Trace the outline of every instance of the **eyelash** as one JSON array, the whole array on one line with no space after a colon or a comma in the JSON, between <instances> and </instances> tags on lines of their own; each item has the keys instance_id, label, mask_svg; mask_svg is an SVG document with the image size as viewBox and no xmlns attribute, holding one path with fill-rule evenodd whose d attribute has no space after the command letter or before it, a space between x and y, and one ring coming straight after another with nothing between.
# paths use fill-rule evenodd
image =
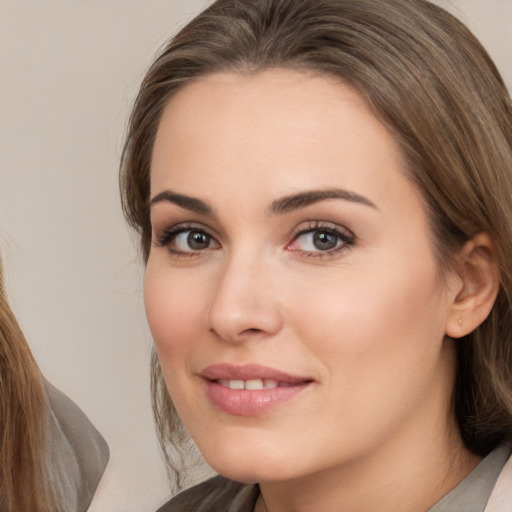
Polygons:
<instances>
[{"instance_id":1,"label":"eyelash","mask_svg":"<svg viewBox=\"0 0 512 512\"><path fill-rule=\"evenodd\" d=\"M291 242L287 247L289 248L298 241L299 237L309 234L321 233L333 236L337 238L337 245L333 249L310 251L302 251L299 249L290 249L293 250L302 252L301 256L309 258L332 258L338 255L342 252L351 248L356 242L356 237L351 231L346 228L342 228L330 223L315 221L311 221L306 227L302 226L296 231Z\"/></svg>"},{"instance_id":2,"label":"eyelash","mask_svg":"<svg viewBox=\"0 0 512 512\"><path fill-rule=\"evenodd\" d=\"M330 223L315 221L310 221L307 226L301 225L293 235L292 241L286 247L287 249L296 252L300 252L302 257L311 258L330 258L334 257L343 251L350 249L356 242L356 238L354 234L346 228L340 228ZM167 247L168 251L174 256L183 257L195 257L206 250L198 250L182 251L172 246L172 242L180 235L188 232L193 233L202 234L209 238L209 242L214 242L219 247L221 246L212 235L201 225L193 223L186 223L170 227L164 230L156 238L155 245L158 247ZM301 236L316 233L321 233L336 237L337 241L335 247L331 249L310 251L307 251L291 247L299 240Z\"/></svg>"}]
</instances>

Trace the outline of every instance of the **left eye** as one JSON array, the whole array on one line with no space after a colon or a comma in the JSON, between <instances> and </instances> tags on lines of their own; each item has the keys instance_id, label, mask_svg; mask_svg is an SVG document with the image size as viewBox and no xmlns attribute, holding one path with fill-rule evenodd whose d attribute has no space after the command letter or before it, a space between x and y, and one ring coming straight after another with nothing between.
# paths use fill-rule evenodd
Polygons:
<instances>
[{"instance_id":1,"label":"left eye","mask_svg":"<svg viewBox=\"0 0 512 512\"><path fill-rule=\"evenodd\" d=\"M323 253L336 252L336 251L352 244L354 240L353 238L334 229L320 228L315 228L299 233L295 238L289 248L292 250L301 251L305 253Z\"/></svg>"}]
</instances>

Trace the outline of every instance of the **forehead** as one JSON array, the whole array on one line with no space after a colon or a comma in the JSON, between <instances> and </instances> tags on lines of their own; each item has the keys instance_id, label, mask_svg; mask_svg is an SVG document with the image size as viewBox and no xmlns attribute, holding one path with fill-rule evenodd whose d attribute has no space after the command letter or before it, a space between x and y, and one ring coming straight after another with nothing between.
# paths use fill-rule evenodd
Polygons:
<instances>
[{"instance_id":1,"label":"forehead","mask_svg":"<svg viewBox=\"0 0 512 512\"><path fill-rule=\"evenodd\" d=\"M389 186L403 179L401 153L395 141L383 124L379 121L362 98L353 88L331 77L284 69L273 69L249 75L221 73L209 75L187 85L170 100L164 111L155 141L151 173L152 196L167 187L186 193L212 195L220 182L228 194L253 196L273 190L276 195L285 195L299 189L337 186L364 191L371 183Z\"/></svg>"}]
</instances>

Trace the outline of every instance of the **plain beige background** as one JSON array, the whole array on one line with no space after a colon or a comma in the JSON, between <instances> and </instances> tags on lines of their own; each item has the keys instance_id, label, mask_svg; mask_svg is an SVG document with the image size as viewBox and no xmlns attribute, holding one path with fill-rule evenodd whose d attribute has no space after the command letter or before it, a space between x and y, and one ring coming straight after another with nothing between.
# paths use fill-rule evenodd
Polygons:
<instances>
[{"instance_id":1,"label":"plain beige background","mask_svg":"<svg viewBox=\"0 0 512 512\"><path fill-rule=\"evenodd\" d=\"M112 457L107 473L91 511L100 512L153 512L169 495L153 429L149 399L148 364L151 342L145 322L141 294L143 272L120 212L117 185L117 169L125 122L137 87L155 52L164 40L204 5L207 0L0 0L0 249L3 256L13 305L39 362L47 377L79 403L110 443ZM511 87L512 81L512 0L438 0L466 21L488 48Z\"/></svg>"}]
</instances>

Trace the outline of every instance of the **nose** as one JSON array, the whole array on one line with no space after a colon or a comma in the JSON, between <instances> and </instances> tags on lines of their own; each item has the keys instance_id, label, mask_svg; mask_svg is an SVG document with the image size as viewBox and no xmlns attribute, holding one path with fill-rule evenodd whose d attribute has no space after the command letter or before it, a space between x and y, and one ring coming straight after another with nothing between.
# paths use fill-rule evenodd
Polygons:
<instances>
[{"instance_id":1,"label":"nose","mask_svg":"<svg viewBox=\"0 0 512 512\"><path fill-rule=\"evenodd\" d=\"M264 262L262 258L246 256L237 257L233 256L218 273L220 273L210 306L208 318L210 330L223 340L232 343L238 343L251 339L262 339L276 334L282 328L282 316L278 299L278 279L275 268L270 264Z\"/></svg>"}]
</instances>

